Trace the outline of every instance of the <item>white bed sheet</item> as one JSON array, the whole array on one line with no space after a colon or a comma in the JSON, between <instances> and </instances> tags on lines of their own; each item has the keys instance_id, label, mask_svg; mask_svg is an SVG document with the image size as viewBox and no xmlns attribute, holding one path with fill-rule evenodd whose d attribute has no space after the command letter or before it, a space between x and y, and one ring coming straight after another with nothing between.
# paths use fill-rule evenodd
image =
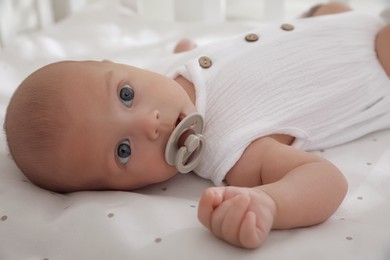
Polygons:
<instances>
[{"instance_id":1,"label":"white bed sheet","mask_svg":"<svg viewBox=\"0 0 390 260\"><path fill-rule=\"evenodd\" d=\"M166 182L133 192L81 192L64 195L47 191L34 186L22 175L8 155L4 134L0 140L0 259L205 259L364 259L381 260L390 259L390 135L390 130L371 134L351 143L317 153L335 163L345 174L349 182L350 188L346 199L338 211L325 223L314 227L271 232L269 238L261 248L254 250L239 249L219 240L201 226L197 219L197 206L200 193L212 183L192 175L180 175ZM50 62L66 59L101 59L106 58L143 67L156 58L161 59L169 55L176 41L183 37L193 38L200 44L253 28L257 24L245 23L227 23L210 25L200 24L182 24L170 22L148 22L118 4L97 2L88 9L45 31L19 37L14 44L0 52L0 114L3 121L6 106L13 91L23 78L39 67Z\"/></svg>"}]
</instances>

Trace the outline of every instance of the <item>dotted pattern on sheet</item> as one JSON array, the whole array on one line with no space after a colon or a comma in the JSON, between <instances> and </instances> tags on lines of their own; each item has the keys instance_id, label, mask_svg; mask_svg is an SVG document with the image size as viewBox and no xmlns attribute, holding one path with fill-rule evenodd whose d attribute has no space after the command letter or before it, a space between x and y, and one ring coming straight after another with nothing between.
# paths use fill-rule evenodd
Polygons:
<instances>
[{"instance_id":1,"label":"dotted pattern on sheet","mask_svg":"<svg viewBox=\"0 0 390 260\"><path fill-rule=\"evenodd\" d=\"M13 214L11 211L7 213L7 209L2 208L0 214L0 229L2 225L6 225L13 218ZM163 244L164 237L159 234L156 234L154 240L150 242L157 244ZM351 234L344 234L344 237L340 237L339 239L342 239L347 242L353 242L354 238ZM114 219L119 214L113 211L112 212L106 213L107 221ZM375 143L379 143L380 141L378 137L373 137L367 140L368 142ZM160 189L160 193L163 194L168 191L168 186L162 186ZM321 150L315 153L321 156L326 157L326 150ZM369 160L361 163L366 165L368 167L372 166L375 163ZM364 195L360 195L354 198L357 201L364 202ZM198 206L193 203L188 205L183 205L186 207L190 207L196 209ZM348 221L348 218L344 217L339 217L337 221ZM67 195L58 194L54 192L46 191L50 194L55 195L65 196ZM21 181L30 185L34 185L25 179L22 179ZM62 210L66 210L71 206L69 205L65 207ZM46 257L41 260L50 260L50 258ZM193 214L196 214L195 210ZM55 259L55 257L51 258ZM168 184L163 184L166 185Z\"/></svg>"}]
</instances>

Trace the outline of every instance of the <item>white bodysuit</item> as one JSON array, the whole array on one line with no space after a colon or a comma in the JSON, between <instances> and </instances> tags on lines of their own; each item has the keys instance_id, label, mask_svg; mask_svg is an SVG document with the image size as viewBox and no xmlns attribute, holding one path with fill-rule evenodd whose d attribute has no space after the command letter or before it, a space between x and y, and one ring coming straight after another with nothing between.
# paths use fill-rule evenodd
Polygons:
<instances>
[{"instance_id":1,"label":"white bodysuit","mask_svg":"<svg viewBox=\"0 0 390 260\"><path fill-rule=\"evenodd\" d=\"M196 107L205 118L205 127L206 151L200 164L194 171L200 176L211 180L217 185L222 185L226 174L239 159L248 145L257 138L273 134L285 134L295 137L294 147L309 150L323 149L347 142L377 130L390 127L390 81L377 59L375 49L375 36L385 24L378 18L355 12L295 20L282 29L280 24L266 25L252 32L248 42L245 38L248 33L220 42L198 48L186 54L167 70L167 75L174 77L181 74L194 84L196 91Z\"/></svg>"}]
</instances>

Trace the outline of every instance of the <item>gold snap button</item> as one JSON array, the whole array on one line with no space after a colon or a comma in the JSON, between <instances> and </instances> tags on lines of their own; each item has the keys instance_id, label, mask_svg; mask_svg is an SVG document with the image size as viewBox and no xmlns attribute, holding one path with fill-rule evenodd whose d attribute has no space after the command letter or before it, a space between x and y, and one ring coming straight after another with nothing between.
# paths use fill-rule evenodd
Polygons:
<instances>
[{"instance_id":1,"label":"gold snap button","mask_svg":"<svg viewBox=\"0 0 390 260\"><path fill-rule=\"evenodd\" d=\"M249 42L254 42L258 40L259 38L257 34L252 33L250 34L249 34L245 36L245 40Z\"/></svg>"},{"instance_id":2,"label":"gold snap button","mask_svg":"<svg viewBox=\"0 0 390 260\"><path fill-rule=\"evenodd\" d=\"M212 62L211 59L205 56L203 56L198 59L199 65L203 68L208 68L212 66Z\"/></svg>"},{"instance_id":3,"label":"gold snap button","mask_svg":"<svg viewBox=\"0 0 390 260\"><path fill-rule=\"evenodd\" d=\"M282 29L286 31L290 31L294 30L294 26L290 24L284 23L286 24L282 24L281 26L281 30Z\"/></svg>"}]
</instances>

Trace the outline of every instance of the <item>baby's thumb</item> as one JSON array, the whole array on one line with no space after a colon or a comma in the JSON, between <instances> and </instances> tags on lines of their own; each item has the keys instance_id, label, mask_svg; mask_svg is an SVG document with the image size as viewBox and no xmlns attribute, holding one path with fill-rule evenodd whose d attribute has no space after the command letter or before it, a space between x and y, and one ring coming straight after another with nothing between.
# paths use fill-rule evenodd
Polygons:
<instances>
[{"instance_id":1,"label":"baby's thumb","mask_svg":"<svg viewBox=\"0 0 390 260\"><path fill-rule=\"evenodd\" d=\"M198 218L201 223L208 228L212 227L211 226L211 221L212 215L214 211L223 201L223 196L224 192L223 187L213 187L205 190L202 195L199 203L198 210Z\"/></svg>"}]
</instances>

